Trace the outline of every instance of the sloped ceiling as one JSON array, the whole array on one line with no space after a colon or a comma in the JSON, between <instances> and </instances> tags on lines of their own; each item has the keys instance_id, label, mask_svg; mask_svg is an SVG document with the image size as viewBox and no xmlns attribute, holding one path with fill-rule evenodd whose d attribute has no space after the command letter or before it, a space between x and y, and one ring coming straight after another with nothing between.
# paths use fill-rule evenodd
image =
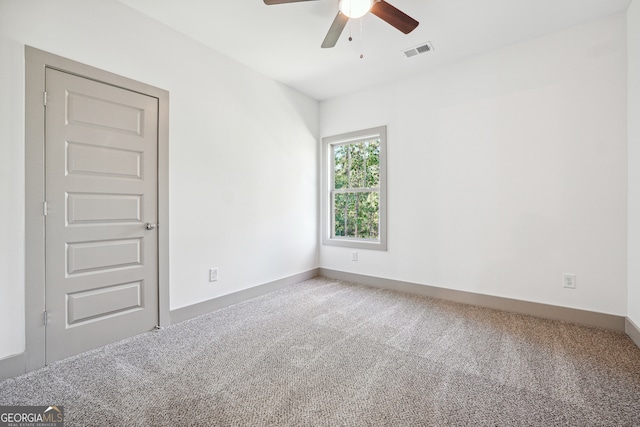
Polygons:
<instances>
[{"instance_id":1,"label":"sloped ceiling","mask_svg":"<svg viewBox=\"0 0 640 427\"><path fill-rule=\"evenodd\" d=\"M370 13L360 20L351 20L334 49L321 49L320 45L338 10L338 0L322 0L267 6L260 0L120 0L121 2L246 65L318 100L323 100L429 69L449 62L553 32L626 10L632 0L387 0L393 5L418 20L421 24L411 34L405 35ZM402 50L431 41L435 51L408 59L403 55ZM354 41L347 41L350 34Z\"/></svg>"}]
</instances>

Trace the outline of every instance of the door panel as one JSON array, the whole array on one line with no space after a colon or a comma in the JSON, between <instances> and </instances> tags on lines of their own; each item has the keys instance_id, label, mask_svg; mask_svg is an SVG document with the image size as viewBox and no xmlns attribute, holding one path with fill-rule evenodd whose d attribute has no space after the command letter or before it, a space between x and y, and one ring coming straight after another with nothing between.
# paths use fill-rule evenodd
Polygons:
<instances>
[{"instance_id":1,"label":"door panel","mask_svg":"<svg viewBox=\"0 0 640 427\"><path fill-rule=\"evenodd\" d=\"M118 176L137 179L142 179L141 173L142 167L142 153L135 151L125 150L109 147L99 147L82 144L74 142L67 142L67 173L74 176L87 175Z\"/></svg>"},{"instance_id":2,"label":"door panel","mask_svg":"<svg viewBox=\"0 0 640 427\"><path fill-rule=\"evenodd\" d=\"M67 243L67 277L80 273L91 272L97 272L101 270L111 270L117 268L137 266L142 265L142 244L141 239L128 239L124 240L116 240Z\"/></svg>"},{"instance_id":3,"label":"door panel","mask_svg":"<svg viewBox=\"0 0 640 427\"><path fill-rule=\"evenodd\" d=\"M140 136L143 130L144 116L144 110L140 109L133 105L124 105L117 101L115 102L105 99L99 99L89 95L69 91L66 93L68 106L67 111L67 116L69 123L89 126L102 127L110 131L118 131Z\"/></svg>"},{"instance_id":4,"label":"door panel","mask_svg":"<svg viewBox=\"0 0 640 427\"><path fill-rule=\"evenodd\" d=\"M125 195L68 193L67 200L67 224L72 225L123 222L142 222L142 204L143 200L141 195Z\"/></svg>"},{"instance_id":5,"label":"door panel","mask_svg":"<svg viewBox=\"0 0 640 427\"><path fill-rule=\"evenodd\" d=\"M47 215L46 220L46 308L48 315L46 331L46 359L47 363L153 329L158 323L158 248L157 229L146 230L145 223L157 223L157 133L158 99L48 68L46 72L47 101L45 134Z\"/></svg>"},{"instance_id":6,"label":"door panel","mask_svg":"<svg viewBox=\"0 0 640 427\"><path fill-rule=\"evenodd\" d=\"M143 308L142 303L142 281L137 282L111 286L104 288L96 289L92 289L68 295L68 325L74 325L84 321L112 314L120 313L126 310L135 310Z\"/></svg>"}]
</instances>

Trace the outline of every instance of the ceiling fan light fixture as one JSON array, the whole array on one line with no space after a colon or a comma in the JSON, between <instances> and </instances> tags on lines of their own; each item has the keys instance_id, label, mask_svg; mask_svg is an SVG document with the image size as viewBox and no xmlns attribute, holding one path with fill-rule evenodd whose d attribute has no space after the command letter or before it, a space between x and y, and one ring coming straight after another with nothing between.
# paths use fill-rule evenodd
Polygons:
<instances>
[{"instance_id":1,"label":"ceiling fan light fixture","mask_svg":"<svg viewBox=\"0 0 640 427\"><path fill-rule=\"evenodd\" d=\"M363 16L370 11L373 5L373 0L339 0L339 8L340 12L350 18L355 19L359 18Z\"/></svg>"}]
</instances>

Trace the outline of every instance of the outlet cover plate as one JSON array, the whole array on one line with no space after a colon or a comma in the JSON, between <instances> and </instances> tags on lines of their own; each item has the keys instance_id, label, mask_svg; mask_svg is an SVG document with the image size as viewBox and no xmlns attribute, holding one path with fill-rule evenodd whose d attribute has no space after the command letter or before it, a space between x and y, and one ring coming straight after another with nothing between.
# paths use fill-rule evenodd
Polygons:
<instances>
[{"instance_id":1,"label":"outlet cover plate","mask_svg":"<svg viewBox=\"0 0 640 427\"><path fill-rule=\"evenodd\" d=\"M564 273L563 276L563 287L565 288L572 289L576 289L576 275L574 274Z\"/></svg>"}]
</instances>

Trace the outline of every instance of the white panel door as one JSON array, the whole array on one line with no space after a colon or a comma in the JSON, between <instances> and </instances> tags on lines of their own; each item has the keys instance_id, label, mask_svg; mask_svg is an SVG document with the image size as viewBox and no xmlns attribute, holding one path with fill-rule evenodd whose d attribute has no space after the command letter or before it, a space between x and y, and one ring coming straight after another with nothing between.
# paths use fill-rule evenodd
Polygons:
<instances>
[{"instance_id":1,"label":"white panel door","mask_svg":"<svg viewBox=\"0 0 640 427\"><path fill-rule=\"evenodd\" d=\"M46 178L45 187L47 203L46 228L46 359L47 363L135 335L153 329L158 323L158 264L157 209L158 100L152 97L52 69L46 68L46 124L45 128Z\"/></svg>"}]
</instances>

